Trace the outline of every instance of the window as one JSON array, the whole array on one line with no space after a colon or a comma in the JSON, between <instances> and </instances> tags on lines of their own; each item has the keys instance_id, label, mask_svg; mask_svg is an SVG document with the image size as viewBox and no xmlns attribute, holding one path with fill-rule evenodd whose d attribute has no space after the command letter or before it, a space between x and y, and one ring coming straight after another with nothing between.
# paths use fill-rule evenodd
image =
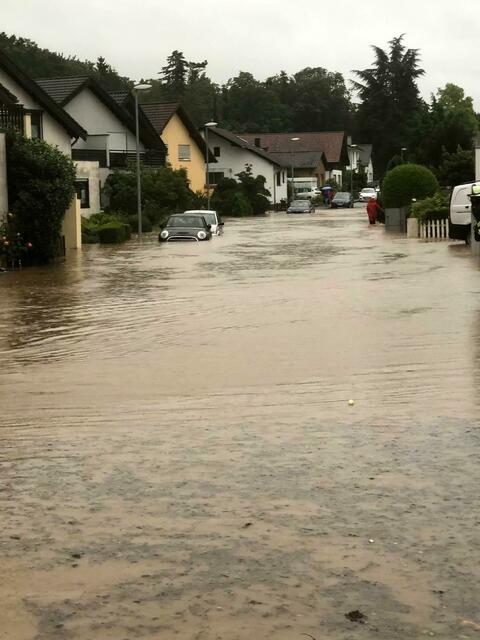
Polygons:
<instances>
[{"instance_id":1,"label":"window","mask_svg":"<svg viewBox=\"0 0 480 640\"><path fill-rule=\"evenodd\" d=\"M90 207L89 200L89 183L88 179L84 179L75 181L75 186L77 197L80 201L80 205L82 209Z\"/></svg>"},{"instance_id":2,"label":"window","mask_svg":"<svg viewBox=\"0 0 480 640\"><path fill-rule=\"evenodd\" d=\"M285 182L285 173L286 172L282 171L282 184L286 183Z\"/></svg>"},{"instance_id":3,"label":"window","mask_svg":"<svg viewBox=\"0 0 480 640\"><path fill-rule=\"evenodd\" d=\"M179 161L190 161L191 158L190 153L190 145L188 144L179 144L178 147L178 157Z\"/></svg>"},{"instance_id":4,"label":"window","mask_svg":"<svg viewBox=\"0 0 480 640\"><path fill-rule=\"evenodd\" d=\"M217 185L220 180L224 178L224 172L209 172L209 186L213 186Z\"/></svg>"},{"instance_id":5,"label":"window","mask_svg":"<svg viewBox=\"0 0 480 640\"><path fill-rule=\"evenodd\" d=\"M281 174L282 173L278 172L276 174L276 186L281 186Z\"/></svg>"},{"instance_id":6,"label":"window","mask_svg":"<svg viewBox=\"0 0 480 640\"><path fill-rule=\"evenodd\" d=\"M261 144L261 139L258 137L257 136L254 140L254 145L259 148L260 148Z\"/></svg>"},{"instance_id":7,"label":"window","mask_svg":"<svg viewBox=\"0 0 480 640\"><path fill-rule=\"evenodd\" d=\"M220 157L221 153L220 148L219 146L215 146L214 149L214 156L216 157Z\"/></svg>"},{"instance_id":8,"label":"window","mask_svg":"<svg viewBox=\"0 0 480 640\"><path fill-rule=\"evenodd\" d=\"M43 139L42 120L42 113L38 111L30 113L31 123L31 131L32 139Z\"/></svg>"}]
</instances>

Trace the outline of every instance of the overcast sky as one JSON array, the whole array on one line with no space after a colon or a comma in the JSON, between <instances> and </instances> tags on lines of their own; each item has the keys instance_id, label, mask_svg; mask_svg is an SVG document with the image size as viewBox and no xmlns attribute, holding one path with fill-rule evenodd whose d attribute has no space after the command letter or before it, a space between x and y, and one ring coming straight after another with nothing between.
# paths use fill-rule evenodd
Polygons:
<instances>
[{"instance_id":1,"label":"overcast sky","mask_svg":"<svg viewBox=\"0 0 480 640\"><path fill-rule=\"evenodd\" d=\"M474 99L476 109L480 112L480 75L478 71L478 37L480 0L340 0L323 4L316 0L222 0L45 0L0 0L0 29L8 33L34 39L40 46L84 59L94 60L102 54L121 74L135 79L155 77L171 51L175 49L182 51L188 60L208 60L208 75L219 84L242 71L249 71L260 80L283 70L293 73L307 66L320 66L332 71L342 72L348 79L352 77L351 70L369 67L373 59L371 43L384 48L392 37L405 33L406 46L421 49L421 63L426 72L419 84L424 98L447 82L457 83Z\"/></svg>"}]
</instances>

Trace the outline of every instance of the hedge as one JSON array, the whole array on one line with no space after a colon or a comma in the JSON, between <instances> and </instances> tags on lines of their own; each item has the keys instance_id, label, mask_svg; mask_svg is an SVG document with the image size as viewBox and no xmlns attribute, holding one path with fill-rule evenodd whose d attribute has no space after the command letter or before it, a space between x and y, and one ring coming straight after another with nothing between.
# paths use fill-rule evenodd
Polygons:
<instances>
[{"instance_id":1,"label":"hedge","mask_svg":"<svg viewBox=\"0 0 480 640\"><path fill-rule=\"evenodd\" d=\"M434 195L439 188L438 182L434 174L427 168L421 165L407 163L397 166L386 174L382 186L382 193L386 207L402 207L410 205L413 199L420 200Z\"/></svg>"},{"instance_id":2,"label":"hedge","mask_svg":"<svg viewBox=\"0 0 480 640\"><path fill-rule=\"evenodd\" d=\"M131 233L129 225L121 222L110 222L99 227L98 232L99 241L103 244L111 244L123 242L129 238Z\"/></svg>"}]
</instances>

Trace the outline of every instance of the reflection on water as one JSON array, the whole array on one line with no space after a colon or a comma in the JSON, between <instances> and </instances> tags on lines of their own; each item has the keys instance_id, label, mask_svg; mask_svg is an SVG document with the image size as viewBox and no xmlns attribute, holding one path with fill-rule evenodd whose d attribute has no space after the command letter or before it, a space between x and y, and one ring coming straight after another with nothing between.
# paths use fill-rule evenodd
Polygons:
<instances>
[{"instance_id":1,"label":"reflection on water","mask_svg":"<svg viewBox=\"0 0 480 640\"><path fill-rule=\"evenodd\" d=\"M449 638L469 636L458 620L476 618L479 597L475 563L479 473L480 268L462 245L416 243L367 224L364 210L226 221L225 234L206 243L159 245L154 237L116 247L88 246L58 266L0 275L0 432L2 437L0 502L4 535L0 543L0 571L11 578L0 582L1 634L16 640L155 638L189 640L317 637L344 640L359 630L344 614L359 607L368 617L365 630L381 640L415 640L426 635ZM449 593L447 610L439 594Z\"/></svg>"},{"instance_id":2,"label":"reflection on water","mask_svg":"<svg viewBox=\"0 0 480 640\"><path fill-rule=\"evenodd\" d=\"M418 243L384 235L382 228L367 229L360 214L322 214L292 219L282 214L257 220L230 221L226 234L208 243L160 246L153 237L147 237L140 247L133 242L120 247L89 246L59 266L1 275L0 346L4 373L25 371L24 367L43 365L50 381L61 389L71 376L95 379L99 371L108 369L120 398L125 398L121 379L117 378L119 368L129 372L128 392L135 392L135 380L141 381L139 393L150 397L143 374L146 367L157 377L151 387L175 391L170 369L182 371L189 395L205 389L207 379L216 390L227 380L229 386L290 386L316 379L324 397L350 387L366 397L378 383L395 393L394 405L402 395L422 404L426 392L433 403L458 393L449 386L455 376L463 378L461 403L473 407L472 318L480 303L472 291L478 289L478 270L461 247Z\"/></svg>"}]
</instances>

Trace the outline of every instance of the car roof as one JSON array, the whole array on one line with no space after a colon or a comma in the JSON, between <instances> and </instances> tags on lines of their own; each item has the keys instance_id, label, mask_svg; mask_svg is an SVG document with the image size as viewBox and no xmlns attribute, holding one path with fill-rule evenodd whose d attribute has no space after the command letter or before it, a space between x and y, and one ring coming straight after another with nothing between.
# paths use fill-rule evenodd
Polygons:
<instances>
[{"instance_id":1,"label":"car roof","mask_svg":"<svg viewBox=\"0 0 480 640\"><path fill-rule=\"evenodd\" d=\"M202 215L207 213L216 214L217 214L216 210L187 210L182 213L187 214L197 214Z\"/></svg>"}]
</instances>

